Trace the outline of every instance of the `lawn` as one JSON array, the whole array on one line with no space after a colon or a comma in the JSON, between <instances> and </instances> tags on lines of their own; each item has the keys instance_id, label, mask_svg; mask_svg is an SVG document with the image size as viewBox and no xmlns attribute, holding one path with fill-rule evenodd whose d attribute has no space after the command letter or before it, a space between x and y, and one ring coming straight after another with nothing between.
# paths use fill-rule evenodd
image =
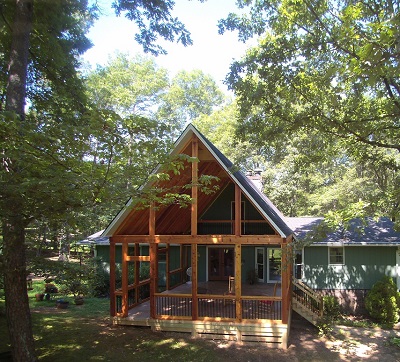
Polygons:
<instances>
[{"instance_id":1,"label":"lawn","mask_svg":"<svg viewBox=\"0 0 400 362\"><path fill-rule=\"evenodd\" d=\"M210 349L210 345L206 341L189 339L187 335L155 333L148 328L130 328L114 326L110 323L109 314L109 299L87 298L82 306L74 306L73 299L69 298L70 303L67 309L63 310L55 307L57 296L49 301L35 301L35 293L43 290L44 284L34 283L34 290L29 292L33 329L36 346L37 354L40 361L75 361L81 357L86 361L130 361L134 360L147 361L161 360L166 361L180 360L185 361L214 361L221 360L218 350ZM0 298L0 353L10 349L4 313L4 298Z\"/></svg>"},{"instance_id":2,"label":"lawn","mask_svg":"<svg viewBox=\"0 0 400 362\"><path fill-rule=\"evenodd\" d=\"M374 327L355 327L341 326L335 329L334 335L329 338L319 338L317 329L301 318L292 318L290 345L287 350L271 349L261 344L249 345L193 339L187 334L153 332L148 328L114 326L109 322L109 299L88 298L82 306L73 305L73 299L69 297L70 305L66 310L56 309L56 298L50 301L36 301L34 295L43 290L44 284L36 283L29 295L36 348L39 361L64 362L80 360L87 361L197 361L227 361L232 362L251 361L255 362L268 361L280 362L327 361L358 361L365 358L374 359L385 362L400 361L400 334L399 330L385 330ZM0 353L10 350L4 313L4 299L0 294Z\"/></svg>"}]
</instances>

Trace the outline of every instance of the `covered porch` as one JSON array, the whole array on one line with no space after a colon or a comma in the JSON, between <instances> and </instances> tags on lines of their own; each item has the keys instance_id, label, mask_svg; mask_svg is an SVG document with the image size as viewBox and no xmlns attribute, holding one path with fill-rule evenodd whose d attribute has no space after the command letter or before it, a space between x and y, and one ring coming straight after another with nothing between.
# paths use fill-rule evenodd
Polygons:
<instances>
[{"instance_id":1,"label":"covered porch","mask_svg":"<svg viewBox=\"0 0 400 362\"><path fill-rule=\"evenodd\" d=\"M150 299L130 309L127 317L115 316L112 323L119 325L150 327L155 331L168 331L190 333L195 337L230 340L237 342L262 342L270 346L286 349L289 329L290 325L282 323L282 307L281 284L259 283L253 285L243 284L242 289L243 295L238 299L231 295L226 294L228 286L225 281L212 281L198 284L198 294L195 300L191 297L192 284L188 283L183 284L171 290L160 293L155 293L155 304L156 314L155 318L151 318L150 307ZM197 300L197 320L192 320L193 304ZM238 320L237 315L238 306L242 318Z\"/></svg>"}]
</instances>

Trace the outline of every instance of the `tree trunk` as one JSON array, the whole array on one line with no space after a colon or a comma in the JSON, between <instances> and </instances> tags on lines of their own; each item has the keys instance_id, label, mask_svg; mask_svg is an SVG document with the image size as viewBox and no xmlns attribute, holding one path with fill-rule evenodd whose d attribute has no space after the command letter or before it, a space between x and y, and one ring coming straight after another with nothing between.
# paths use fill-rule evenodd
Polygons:
<instances>
[{"instance_id":1,"label":"tree trunk","mask_svg":"<svg viewBox=\"0 0 400 362\"><path fill-rule=\"evenodd\" d=\"M18 164L18 156L6 164L11 166L3 170L5 179L14 185L3 202L3 218L2 222L3 234L3 248L5 264L5 271L4 278L6 305L6 314L12 350L13 360L28 362L36 360L26 282L25 231L25 221L24 216L25 212L24 197L18 186L23 179ZM24 111L25 103L27 71L30 41L29 40L32 27L33 0L16 0L15 12L12 33L9 69L9 76L6 94L6 111L15 113L19 117L20 129L23 132L25 115Z\"/></svg>"}]
</instances>

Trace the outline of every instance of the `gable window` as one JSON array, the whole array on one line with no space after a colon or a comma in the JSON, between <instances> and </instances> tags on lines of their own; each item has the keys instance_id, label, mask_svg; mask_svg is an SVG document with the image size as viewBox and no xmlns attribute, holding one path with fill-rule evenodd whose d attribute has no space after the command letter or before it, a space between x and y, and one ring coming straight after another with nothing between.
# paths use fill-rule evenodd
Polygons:
<instances>
[{"instance_id":1,"label":"gable window","mask_svg":"<svg viewBox=\"0 0 400 362\"><path fill-rule=\"evenodd\" d=\"M344 247L329 247L329 264L332 265L343 265L344 263Z\"/></svg>"}]
</instances>

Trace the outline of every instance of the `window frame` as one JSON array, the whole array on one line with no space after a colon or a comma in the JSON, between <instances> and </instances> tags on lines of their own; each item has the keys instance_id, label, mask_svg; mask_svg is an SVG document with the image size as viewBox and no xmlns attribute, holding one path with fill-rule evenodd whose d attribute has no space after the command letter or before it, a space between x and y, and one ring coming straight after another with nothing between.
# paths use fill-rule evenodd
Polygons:
<instances>
[{"instance_id":1,"label":"window frame","mask_svg":"<svg viewBox=\"0 0 400 362\"><path fill-rule=\"evenodd\" d=\"M328 249L328 265L337 266L344 265L345 263L345 249L343 245L341 246L329 246ZM341 249L342 251L342 258L341 262L332 262L331 257L334 256L337 258L339 254L333 255L331 253L333 249Z\"/></svg>"}]
</instances>

